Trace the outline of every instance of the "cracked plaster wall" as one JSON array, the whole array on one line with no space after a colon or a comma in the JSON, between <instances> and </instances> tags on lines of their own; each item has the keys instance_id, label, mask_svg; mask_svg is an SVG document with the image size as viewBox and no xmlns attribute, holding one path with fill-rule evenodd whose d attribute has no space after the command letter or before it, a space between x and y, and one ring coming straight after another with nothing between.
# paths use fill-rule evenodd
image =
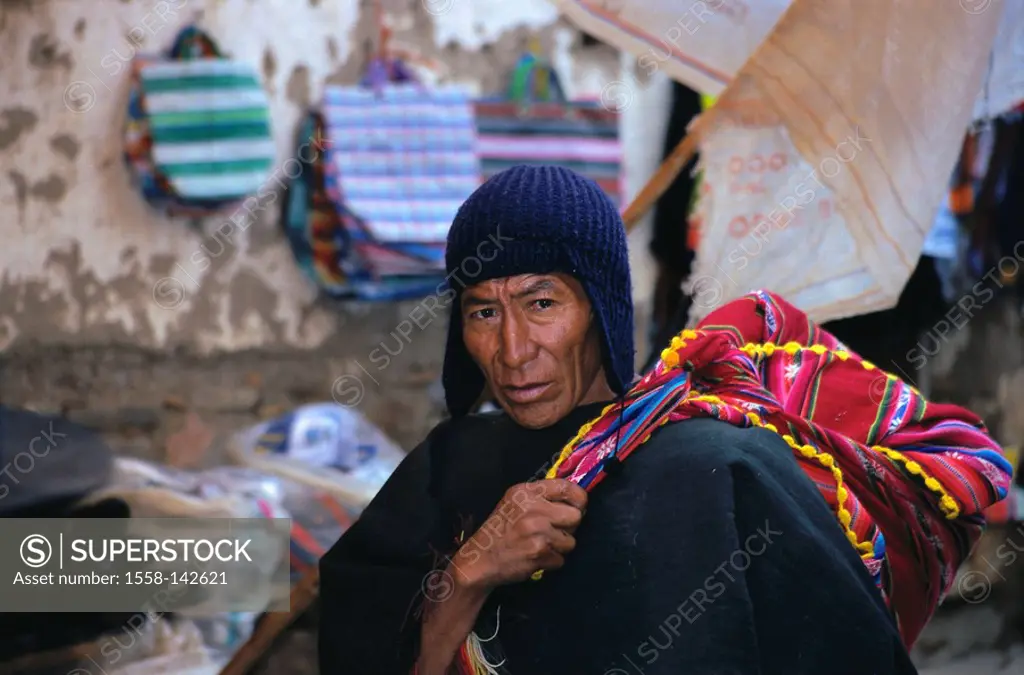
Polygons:
<instances>
[{"instance_id":1,"label":"cracked plaster wall","mask_svg":"<svg viewBox=\"0 0 1024 675\"><path fill-rule=\"evenodd\" d=\"M155 215L132 188L121 158L128 61L137 53L165 48L182 25L195 18L219 40L223 50L258 67L271 98L274 130L281 162L288 156L296 122L305 105L316 101L325 82L354 82L377 35L371 7L354 0L5 0L0 6L0 230L0 351L26 345L129 345L162 351L174 349L203 354L226 351L320 348L340 333L351 343L375 344L382 336L366 334L365 324L384 325L403 311L393 306L329 308L316 302L314 290L299 273L278 227L276 206L265 209L247 231L232 234L223 246L211 237L223 218L196 224ZM581 47L579 33L561 21L546 0L386 0L385 10L395 21L395 41L445 64L443 76L491 93L497 90L530 38L537 36L574 96L596 95L617 76L621 56L607 47ZM635 95L623 118L628 190L634 194L657 165L668 95L663 78ZM647 294L649 265L637 264L635 287L641 299ZM633 235L636 262L644 262L645 230ZM156 284L167 276L176 279L177 296ZM204 270L193 262L198 256L210 262Z\"/></svg>"}]
</instances>

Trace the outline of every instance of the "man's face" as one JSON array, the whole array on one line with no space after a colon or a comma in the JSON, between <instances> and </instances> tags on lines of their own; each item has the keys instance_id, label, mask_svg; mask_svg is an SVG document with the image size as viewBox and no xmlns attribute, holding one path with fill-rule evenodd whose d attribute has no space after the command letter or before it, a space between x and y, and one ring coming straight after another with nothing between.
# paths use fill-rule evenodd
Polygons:
<instances>
[{"instance_id":1,"label":"man's face","mask_svg":"<svg viewBox=\"0 0 1024 675\"><path fill-rule=\"evenodd\" d=\"M602 367L599 333L592 320L590 303L580 283L568 275L556 274L522 275L483 282L467 289L462 298L463 338L469 353L482 370L493 394L502 408L522 427L542 428L557 422L579 405L613 398Z\"/></svg>"}]
</instances>

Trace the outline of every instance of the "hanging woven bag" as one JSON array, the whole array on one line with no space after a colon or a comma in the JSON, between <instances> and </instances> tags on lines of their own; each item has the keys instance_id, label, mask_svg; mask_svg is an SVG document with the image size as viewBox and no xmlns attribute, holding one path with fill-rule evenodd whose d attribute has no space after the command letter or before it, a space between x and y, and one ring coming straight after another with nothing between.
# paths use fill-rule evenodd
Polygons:
<instances>
[{"instance_id":1,"label":"hanging woven bag","mask_svg":"<svg viewBox=\"0 0 1024 675\"><path fill-rule=\"evenodd\" d=\"M257 73L249 64L225 57L211 37L193 25L181 30L167 55L137 57L133 63L126 135L125 158L139 190L150 204L169 215L210 216L228 210L258 191L270 178L276 154L271 131L269 101Z\"/></svg>"}]
</instances>

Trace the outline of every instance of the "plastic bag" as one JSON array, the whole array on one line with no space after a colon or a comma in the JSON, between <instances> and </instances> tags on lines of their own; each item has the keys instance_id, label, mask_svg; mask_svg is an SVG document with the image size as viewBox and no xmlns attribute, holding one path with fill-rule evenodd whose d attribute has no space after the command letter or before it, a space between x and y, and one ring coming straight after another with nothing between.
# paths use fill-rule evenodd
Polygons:
<instances>
[{"instance_id":1,"label":"plastic bag","mask_svg":"<svg viewBox=\"0 0 1024 675\"><path fill-rule=\"evenodd\" d=\"M110 499L119 499L128 505L130 518L289 518L281 503L279 480L252 470L232 468L193 472L132 459L118 458L115 462L112 482L103 489L86 497L85 503ZM290 541L288 547L275 540L258 538L252 541L248 549L263 578L268 579L290 556ZM207 605L208 595L199 591L190 606L174 608L177 616L217 619L222 613L210 611ZM266 603L260 606L265 608L272 600L273 590L270 585L251 589L250 598ZM223 620L238 623L237 619L224 615Z\"/></svg>"},{"instance_id":2,"label":"plastic bag","mask_svg":"<svg viewBox=\"0 0 1024 675\"><path fill-rule=\"evenodd\" d=\"M220 517L225 518L288 517L283 513L274 514L274 504L279 501L277 483L274 477L242 469L232 469L233 473L224 473L223 468L205 472L194 472L129 458L116 458L111 483L86 497L85 503L92 503L111 498L121 499L128 504L132 517L142 518L157 517Z\"/></svg>"},{"instance_id":3,"label":"plastic bag","mask_svg":"<svg viewBox=\"0 0 1024 675\"><path fill-rule=\"evenodd\" d=\"M292 522L290 557L291 578L294 583L305 573L317 566L320 558L341 536L358 517L359 509L345 503L326 491L311 489L302 483L243 467L219 467L202 472L198 479L200 492L208 498L217 499L233 492L247 494L260 501L265 517L289 517ZM234 634L233 629L228 625L226 634Z\"/></svg>"},{"instance_id":4,"label":"plastic bag","mask_svg":"<svg viewBox=\"0 0 1024 675\"><path fill-rule=\"evenodd\" d=\"M119 458L115 460L112 482L104 488L88 497L86 503L112 498L120 499L127 503L132 517L152 517L291 518L292 528L289 551L268 551L257 558L268 573L286 554L289 558L292 582L316 566L320 558L340 537L356 519L358 512L330 495L286 478L247 467L218 467L202 471L188 471L135 459ZM259 613L255 612L223 612L210 615L185 609L175 611L178 616L187 617L201 635L203 643L215 657L227 658L249 638ZM206 673L207 663L197 656L190 654L185 657L169 656L150 659L156 672L184 672L189 668L197 668L196 673ZM141 671L125 670L124 675Z\"/></svg>"},{"instance_id":5,"label":"plastic bag","mask_svg":"<svg viewBox=\"0 0 1024 675\"><path fill-rule=\"evenodd\" d=\"M199 617L192 618L192 623L201 634L204 644L213 655L219 659L227 660L244 644L248 641L254 630L259 613L253 612L224 612L213 616Z\"/></svg>"},{"instance_id":6,"label":"plastic bag","mask_svg":"<svg viewBox=\"0 0 1024 675\"><path fill-rule=\"evenodd\" d=\"M331 494L351 507L361 508L368 504L404 458L405 453L381 431L356 411L334 403L305 405L278 418L255 426L237 435L231 444L230 453L241 464L284 477Z\"/></svg>"},{"instance_id":7,"label":"plastic bag","mask_svg":"<svg viewBox=\"0 0 1024 675\"><path fill-rule=\"evenodd\" d=\"M360 508L339 497L330 490L317 489L285 477L247 467L218 467L199 472L183 470L134 459L118 458L115 463L114 480L104 489L89 496L84 504L112 498L120 499L128 505L131 517L155 517L290 518L292 522L290 549L288 553L293 581L318 564L319 559L340 537L358 516ZM232 627L238 622L231 618L225 631L217 629L217 634L234 635L238 632ZM285 552L274 552L266 561L275 564Z\"/></svg>"}]
</instances>

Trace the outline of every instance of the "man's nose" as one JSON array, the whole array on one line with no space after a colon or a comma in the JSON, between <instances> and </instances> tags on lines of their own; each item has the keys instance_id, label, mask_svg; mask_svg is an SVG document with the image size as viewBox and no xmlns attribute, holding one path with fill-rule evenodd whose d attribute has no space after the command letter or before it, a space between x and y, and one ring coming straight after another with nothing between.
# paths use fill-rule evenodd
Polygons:
<instances>
[{"instance_id":1,"label":"man's nose","mask_svg":"<svg viewBox=\"0 0 1024 675\"><path fill-rule=\"evenodd\" d=\"M501 359L504 366L510 369L520 368L534 358L535 349L528 324L520 311L513 310L504 314L501 330Z\"/></svg>"}]
</instances>

